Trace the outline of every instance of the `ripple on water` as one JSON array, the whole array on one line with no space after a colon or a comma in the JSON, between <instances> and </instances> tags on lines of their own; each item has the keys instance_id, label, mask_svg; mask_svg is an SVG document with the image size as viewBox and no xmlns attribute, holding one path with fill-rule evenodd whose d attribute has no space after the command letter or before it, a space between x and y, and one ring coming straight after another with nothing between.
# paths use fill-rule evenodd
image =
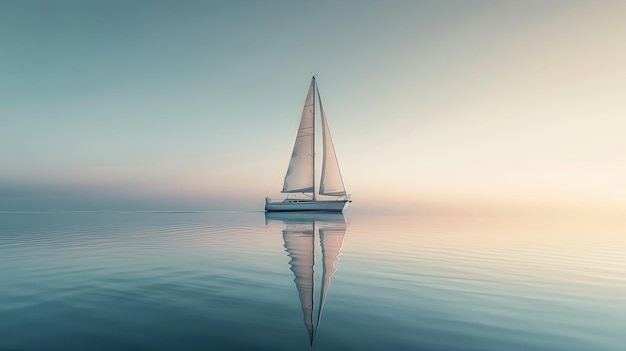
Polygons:
<instances>
[{"instance_id":1,"label":"ripple on water","mask_svg":"<svg viewBox=\"0 0 626 351\"><path fill-rule=\"evenodd\" d=\"M110 213L0 214L0 331L3 335L0 348L27 350L81 350L88 346L103 349L175 349L183 345L187 349L308 349L308 336L303 320L303 310L283 238L284 223L267 225L262 213ZM402 350L621 350L626 341L621 326L626 325L626 240L619 234L621 226L607 227L497 219L360 216L351 216L324 307L323 317L316 339L317 349Z\"/></svg>"}]
</instances>

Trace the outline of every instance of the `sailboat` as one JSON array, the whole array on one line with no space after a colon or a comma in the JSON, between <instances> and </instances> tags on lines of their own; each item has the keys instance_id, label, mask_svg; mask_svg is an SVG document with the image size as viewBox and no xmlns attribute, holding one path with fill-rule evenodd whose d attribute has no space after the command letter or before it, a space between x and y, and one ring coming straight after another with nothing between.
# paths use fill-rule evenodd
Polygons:
<instances>
[{"instance_id":1,"label":"sailboat","mask_svg":"<svg viewBox=\"0 0 626 351\"><path fill-rule=\"evenodd\" d=\"M335 264L339 257L346 229L346 223L343 214L339 213L275 213L267 212L266 217L266 223L277 220L283 222L284 226L283 232L284 248L290 258L290 267L295 276L294 280L302 309L304 323L309 337L310 345L313 345L314 339L320 326L322 312L329 288L332 275L337 271ZM315 254L316 242L318 242L321 249L321 267L317 266L322 272L318 277L319 287L315 283ZM315 297L317 291L317 300Z\"/></svg>"},{"instance_id":2,"label":"sailboat","mask_svg":"<svg viewBox=\"0 0 626 351\"><path fill-rule=\"evenodd\" d=\"M313 75L306 98L289 166L284 179L282 193L295 194L304 194L305 198L288 197L281 201L273 201L266 196L265 210L269 212L290 211L317 211L342 212L349 201L341 175L330 132L319 94L315 76ZM321 178L319 184L319 189L316 189L315 178L316 178L315 169L316 158L315 151L315 132L316 96L319 107L321 118L322 140L322 161ZM322 199L318 198L318 194L325 197Z\"/></svg>"}]
</instances>

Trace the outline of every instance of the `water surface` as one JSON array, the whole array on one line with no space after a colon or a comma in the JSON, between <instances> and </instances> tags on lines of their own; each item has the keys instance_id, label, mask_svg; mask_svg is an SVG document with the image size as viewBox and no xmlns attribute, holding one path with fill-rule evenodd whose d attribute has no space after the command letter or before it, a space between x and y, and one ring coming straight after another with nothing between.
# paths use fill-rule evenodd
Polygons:
<instances>
[{"instance_id":1,"label":"water surface","mask_svg":"<svg viewBox=\"0 0 626 351\"><path fill-rule=\"evenodd\" d=\"M484 217L330 216L267 216L262 212L160 213L63 213L0 213L0 350L311 350L344 350L623 350L626 343L626 244L624 222L578 218L553 219Z\"/></svg>"}]
</instances>

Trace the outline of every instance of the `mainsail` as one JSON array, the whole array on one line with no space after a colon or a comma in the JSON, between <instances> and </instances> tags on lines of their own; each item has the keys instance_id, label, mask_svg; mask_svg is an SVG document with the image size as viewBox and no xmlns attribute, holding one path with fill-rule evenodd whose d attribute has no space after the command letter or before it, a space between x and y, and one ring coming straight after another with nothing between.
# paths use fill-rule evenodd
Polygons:
<instances>
[{"instance_id":1,"label":"mainsail","mask_svg":"<svg viewBox=\"0 0 626 351\"><path fill-rule=\"evenodd\" d=\"M319 194L333 196L345 196L346 192L341 175L328 124L322 105L318 90L318 95L320 106L320 111L323 129L322 128L323 144L323 158L321 178L319 190Z\"/></svg>"},{"instance_id":2,"label":"mainsail","mask_svg":"<svg viewBox=\"0 0 626 351\"><path fill-rule=\"evenodd\" d=\"M315 78L313 78L306 98L290 162L284 181L282 193L314 193L314 161L315 135L314 131L315 117Z\"/></svg>"}]
</instances>

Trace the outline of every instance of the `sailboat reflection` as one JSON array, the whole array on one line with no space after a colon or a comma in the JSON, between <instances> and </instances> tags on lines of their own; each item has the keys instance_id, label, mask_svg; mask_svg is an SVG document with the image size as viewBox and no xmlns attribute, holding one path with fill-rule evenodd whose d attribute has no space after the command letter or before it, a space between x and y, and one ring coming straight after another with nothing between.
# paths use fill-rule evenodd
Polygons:
<instances>
[{"instance_id":1,"label":"sailboat reflection","mask_svg":"<svg viewBox=\"0 0 626 351\"><path fill-rule=\"evenodd\" d=\"M310 342L312 346L320 323L322 311L330 283L330 278L337 270L334 264L338 259L346 230L346 222L344 216L340 213L266 212L266 224L275 221L281 221L284 225L283 234L284 246L288 255L291 259L289 263L295 276L294 282L298 291L304 318L304 323L309 335ZM316 230L318 231L319 243L321 251L321 264L318 263L318 272L321 267L320 287L318 289L317 305L315 301L315 254Z\"/></svg>"}]
</instances>

